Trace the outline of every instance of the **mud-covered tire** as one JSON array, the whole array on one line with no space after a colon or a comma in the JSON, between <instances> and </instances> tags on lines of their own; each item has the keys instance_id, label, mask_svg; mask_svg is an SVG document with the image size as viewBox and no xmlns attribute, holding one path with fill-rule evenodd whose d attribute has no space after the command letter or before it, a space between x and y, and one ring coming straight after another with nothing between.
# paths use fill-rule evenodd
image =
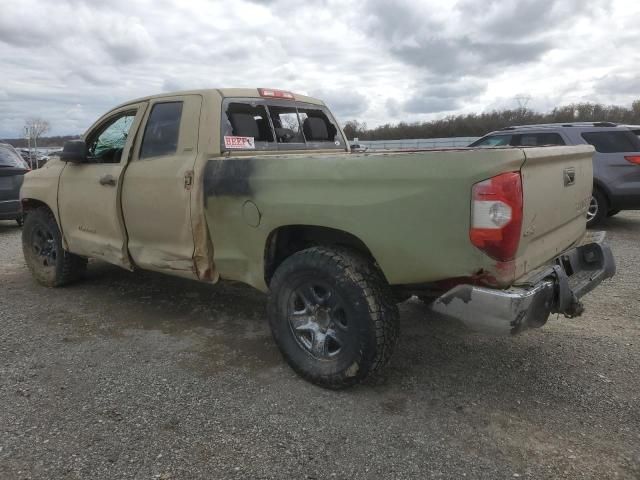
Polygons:
<instances>
[{"instance_id":1,"label":"mud-covered tire","mask_svg":"<svg viewBox=\"0 0 640 480\"><path fill-rule=\"evenodd\" d=\"M382 274L370 260L356 252L338 247L314 247L292 254L277 269L271 281L268 308L269 320L274 339L289 365L306 380L326 388L337 389L349 387L380 371L388 362L396 345L399 334L398 311L387 283Z\"/></svg>"},{"instance_id":2,"label":"mud-covered tire","mask_svg":"<svg viewBox=\"0 0 640 480\"><path fill-rule=\"evenodd\" d=\"M52 212L46 208L42 207L29 212L25 218L22 233L22 240L23 252L26 263L34 278L41 284L48 287L59 287L78 280L86 270L87 260L64 250L62 246L61 234L54 216Z\"/></svg>"}]
</instances>

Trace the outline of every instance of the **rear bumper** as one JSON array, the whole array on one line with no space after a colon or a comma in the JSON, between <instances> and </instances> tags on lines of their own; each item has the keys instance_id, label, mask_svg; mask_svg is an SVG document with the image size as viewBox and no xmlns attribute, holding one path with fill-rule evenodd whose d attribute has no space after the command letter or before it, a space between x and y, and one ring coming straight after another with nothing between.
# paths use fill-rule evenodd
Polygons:
<instances>
[{"instance_id":1,"label":"rear bumper","mask_svg":"<svg viewBox=\"0 0 640 480\"><path fill-rule=\"evenodd\" d=\"M430 307L436 312L460 320L472 329L493 334L517 334L524 330L543 326L551 313L561 313L568 317L575 317L582 314L583 306L579 299L599 285L602 281L613 276L616 268L610 248L603 243L605 232L591 232L581 245L566 251L549 265L537 270L525 278L518 281L517 285L507 290L502 290L466 285L458 285L437 299Z\"/></svg>"},{"instance_id":2,"label":"rear bumper","mask_svg":"<svg viewBox=\"0 0 640 480\"><path fill-rule=\"evenodd\" d=\"M8 200L4 201L0 201L0 220L12 220L17 218L22 214L22 209L20 200Z\"/></svg>"}]
</instances>

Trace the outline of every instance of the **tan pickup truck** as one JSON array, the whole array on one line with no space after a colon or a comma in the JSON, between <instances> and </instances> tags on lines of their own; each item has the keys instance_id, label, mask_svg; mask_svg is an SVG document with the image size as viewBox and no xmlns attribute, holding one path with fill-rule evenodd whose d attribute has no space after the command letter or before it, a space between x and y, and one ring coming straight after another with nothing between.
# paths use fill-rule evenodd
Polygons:
<instances>
[{"instance_id":1,"label":"tan pickup truck","mask_svg":"<svg viewBox=\"0 0 640 480\"><path fill-rule=\"evenodd\" d=\"M62 156L26 176L21 194L24 213L23 245L26 263L39 283L56 288L79 278L91 257L131 270L146 269L210 283L226 280L241 281L269 294L268 317L275 340L289 364L306 379L332 389L351 385L380 369L389 359L399 334L397 303L415 294L431 304L432 308L481 330L512 334L544 325L552 311L574 317L583 311L578 299L616 271L612 256L600 233L585 234L585 216L592 188L592 146L570 147L352 153L332 113L317 99L272 89L215 89L158 95L128 102L103 115L80 140L65 144Z\"/></svg>"}]
</instances>

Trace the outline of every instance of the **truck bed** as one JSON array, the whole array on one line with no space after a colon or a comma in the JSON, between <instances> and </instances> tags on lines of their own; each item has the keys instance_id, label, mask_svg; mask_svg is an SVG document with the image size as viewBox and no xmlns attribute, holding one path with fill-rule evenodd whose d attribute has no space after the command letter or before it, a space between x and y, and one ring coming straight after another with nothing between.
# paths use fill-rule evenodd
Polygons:
<instances>
[{"instance_id":1,"label":"truck bed","mask_svg":"<svg viewBox=\"0 0 640 480\"><path fill-rule=\"evenodd\" d=\"M343 230L362 240L391 284L418 284L463 277L489 281L504 288L531 270L552 259L561 251L578 241L585 231L584 200L590 195L592 147L582 147L483 149L430 149L356 153L311 152L290 154L237 154L209 159L202 174L207 224L226 228L210 228L216 267L222 277L241 280L265 290L262 259L255 254L255 242L265 242L271 233L284 226L304 224ZM474 184L504 172L522 172L524 203L522 235L515 261L506 266L497 262L472 245L469 239L471 191ZM247 201L257 210L258 226L247 226ZM568 188L563 185L566 168L575 169L574 184Z\"/></svg>"}]
</instances>

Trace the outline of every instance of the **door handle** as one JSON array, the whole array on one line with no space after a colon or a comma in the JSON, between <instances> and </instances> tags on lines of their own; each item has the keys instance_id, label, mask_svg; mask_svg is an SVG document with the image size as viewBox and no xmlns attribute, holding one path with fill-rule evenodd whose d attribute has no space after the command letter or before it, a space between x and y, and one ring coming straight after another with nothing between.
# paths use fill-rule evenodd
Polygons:
<instances>
[{"instance_id":1,"label":"door handle","mask_svg":"<svg viewBox=\"0 0 640 480\"><path fill-rule=\"evenodd\" d=\"M114 186L118 183L115 177L109 174L103 176L99 179L99 183L102 185Z\"/></svg>"}]
</instances>

